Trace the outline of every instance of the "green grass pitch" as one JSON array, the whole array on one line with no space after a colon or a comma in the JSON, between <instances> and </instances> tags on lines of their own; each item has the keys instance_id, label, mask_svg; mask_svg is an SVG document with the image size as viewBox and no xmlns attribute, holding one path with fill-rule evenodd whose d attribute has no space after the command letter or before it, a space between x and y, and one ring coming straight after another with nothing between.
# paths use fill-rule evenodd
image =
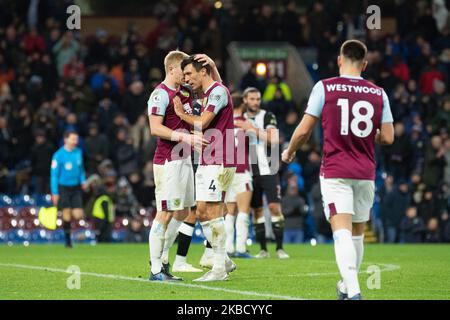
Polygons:
<instances>
[{"instance_id":1,"label":"green grass pitch","mask_svg":"<svg viewBox=\"0 0 450 320\"><path fill-rule=\"evenodd\" d=\"M4 245L0 246L0 299L174 299L178 300L205 299L335 299L335 285L339 277L334 260L333 245L287 245L286 250L292 257L287 260L279 260L275 257L273 245L269 247L272 258L264 260L248 259L250 260L235 259L238 269L230 275L230 281L199 284L191 281L202 273L181 274L185 280L180 284L154 283L148 282L148 249L146 244L77 245L69 251L61 245L31 245L27 247L20 245L9 246ZM365 257L360 278L363 297L367 299L450 299L450 245L365 245ZM80 289L67 289L67 280L71 275L64 271L73 264L80 268ZM380 289L368 289L367 282L377 285L373 275L365 272L370 265L377 265L380 269ZM192 245L188 258L189 262L197 267L203 248L199 245ZM258 249L255 245L249 249L255 254ZM171 251L172 261L176 248Z\"/></svg>"}]
</instances>

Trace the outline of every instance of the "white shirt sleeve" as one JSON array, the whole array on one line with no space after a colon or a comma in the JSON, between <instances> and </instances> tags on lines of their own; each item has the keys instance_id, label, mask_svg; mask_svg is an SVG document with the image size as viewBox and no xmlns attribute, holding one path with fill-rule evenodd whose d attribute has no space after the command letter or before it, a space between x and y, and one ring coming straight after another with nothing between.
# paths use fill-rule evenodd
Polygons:
<instances>
[{"instance_id":1,"label":"white shirt sleeve","mask_svg":"<svg viewBox=\"0 0 450 320\"><path fill-rule=\"evenodd\" d=\"M208 99L206 109L208 111L214 112L216 114L223 108L228 104L228 96L226 91L223 87L219 86L216 86L210 93L208 97Z\"/></svg>"},{"instance_id":2,"label":"white shirt sleeve","mask_svg":"<svg viewBox=\"0 0 450 320\"><path fill-rule=\"evenodd\" d=\"M320 118L323 108L325 101L325 94L324 87L322 81L320 81L316 83L316 84L313 88L309 98L307 107L305 111L305 113L306 113L315 117Z\"/></svg>"},{"instance_id":3,"label":"white shirt sleeve","mask_svg":"<svg viewBox=\"0 0 450 320\"><path fill-rule=\"evenodd\" d=\"M165 90L161 89L155 89L152 93L148 101L148 115L157 115L164 116L166 112L166 110L170 102L168 93Z\"/></svg>"},{"instance_id":4,"label":"white shirt sleeve","mask_svg":"<svg viewBox=\"0 0 450 320\"><path fill-rule=\"evenodd\" d=\"M394 123L393 118L388 97L384 90L383 91L383 102L382 119L381 123Z\"/></svg>"}]
</instances>

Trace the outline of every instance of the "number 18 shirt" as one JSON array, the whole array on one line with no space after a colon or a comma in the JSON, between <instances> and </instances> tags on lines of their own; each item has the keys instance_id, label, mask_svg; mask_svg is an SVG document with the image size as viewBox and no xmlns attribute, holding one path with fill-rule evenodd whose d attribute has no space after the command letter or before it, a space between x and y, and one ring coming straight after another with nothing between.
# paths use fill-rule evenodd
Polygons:
<instances>
[{"instance_id":1,"label":"number 18 shirt","mask_svg":"<svg viewBox=\"0 0 450 320\"><path fill-rule=\"evenodd\" d=\"M320 175L325 178L336 178L370 180L375 180L375 141L376 131L380 128L382 123L393 122L393 119L388 98L383 89L360 77L341 76L320 81L315 85L310 96L305 113L318 118L322 117L322 123L324 139L323 156Z\"/></svg>"}]
</instances>

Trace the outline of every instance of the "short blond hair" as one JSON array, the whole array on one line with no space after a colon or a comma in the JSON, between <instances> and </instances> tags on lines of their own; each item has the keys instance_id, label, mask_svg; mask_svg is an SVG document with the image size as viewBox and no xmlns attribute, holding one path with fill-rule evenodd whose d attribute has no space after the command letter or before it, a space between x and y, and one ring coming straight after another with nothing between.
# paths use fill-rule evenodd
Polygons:
<instances>
[{"instance_id":1,"label":"short blond hair","mask_svg":"<svg viewBox=\"0 0 450 320\"><path fill-rule=\"evenodd\" d=\"M185 53L181 51L175 50L174 51L170 51L166 56L164 60L164 65L166 73L169 71L169 66L171 66L177 63L181 65L182 60L188 57L190 57Z\"/></svg>"}]
</instances>

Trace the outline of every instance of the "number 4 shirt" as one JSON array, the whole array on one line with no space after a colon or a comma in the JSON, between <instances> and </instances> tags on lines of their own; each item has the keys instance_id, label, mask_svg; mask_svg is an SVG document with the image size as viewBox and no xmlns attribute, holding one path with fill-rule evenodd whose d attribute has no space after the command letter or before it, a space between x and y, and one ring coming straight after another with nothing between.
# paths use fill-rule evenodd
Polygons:
<instances>
[{"instance_id":1,"label":"number 4 shirt","mask_svg":"<svg viewBox=\"0 0 450 320\"><path fill-rule=\"evenodd\" d=\"M369 180L375 180L375 136L382 123L391 123L393 119L388 98L383 89L360 77L341 76L320 81L315 85L311 93L305 113L318 118L322 117L322 123L324 139L323 154L321 169L321 176L325 178L339 178Z\"/></svg>"}]
</instances>

